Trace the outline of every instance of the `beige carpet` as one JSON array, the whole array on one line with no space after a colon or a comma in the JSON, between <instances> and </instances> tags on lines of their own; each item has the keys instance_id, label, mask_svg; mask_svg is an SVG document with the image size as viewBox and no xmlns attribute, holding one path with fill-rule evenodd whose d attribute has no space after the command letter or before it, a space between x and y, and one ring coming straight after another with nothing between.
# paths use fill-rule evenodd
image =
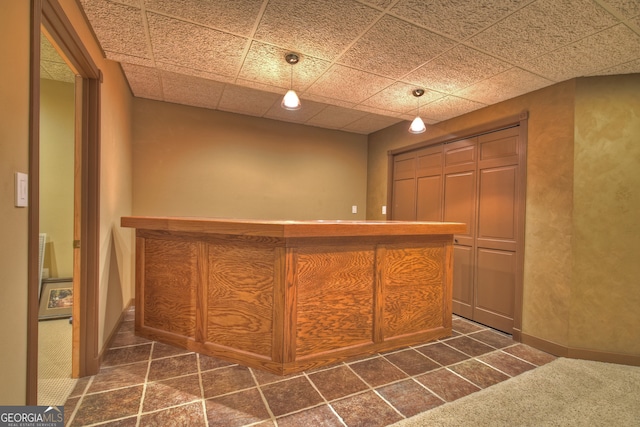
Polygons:
<instances>
[{"instance_id":1,"label":"beige carpet","mask_svg":"<svg viewBox=\"0 0 640 427\"><path fill-rule=\"evenodd\" d=\"M38 405L45 405L50 406L63 405L75 386L77 380L71 378L72 367L71 363L72 351L72 326L67 318L61 319L40 321L38 328Z\"/></svg>"},{"instance_id":2,"label":"beige carpet","mask_svg":"<svg viewBox=\"0 0 640 427\"><path fill-rule=\"evenodd\" d=\"M427 412L394 424L398 427L433 426L472 426L476 427L493 426L617 426L640 426L640 367L636 367L572 359L560 358L548 364L450 403L445 404Z\"/></svg>"}]
</instances>

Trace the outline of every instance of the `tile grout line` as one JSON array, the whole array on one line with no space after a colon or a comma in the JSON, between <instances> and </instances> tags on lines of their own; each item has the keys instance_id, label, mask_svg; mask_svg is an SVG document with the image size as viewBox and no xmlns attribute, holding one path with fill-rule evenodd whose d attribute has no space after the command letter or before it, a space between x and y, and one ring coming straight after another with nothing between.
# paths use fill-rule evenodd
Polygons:
<instances>
[{"instance_id":1,"label":"tile grout line","mask_svg":"<svg viewBox=\"0 0 640 427\"><path fill-rule=\"evenodd\" d=\"M153 359L153 353L155 346L155 340L151 346L149 354L147 361L147 371L145 375L145 379L143 385L139 406L136 423L136 427L140 427L141 420L143 411L143 406L146 394L147 386L149 379L149 375L151 368L151 363Z\"/></svg>"},{"instance_id":2,"label":"tile grout line","mask_svg":"<svg viewBox=\"0 0 640 427\"><path fill-rule=\"evenodd\" d=\"M208 417L207 407L206 402L204 391L204 386L202 377L201 360L200 354L196 354L197 362L197 371L200 390L201 403L205 425L207 427L209 426Z\"/></svg>"}]
</instances>

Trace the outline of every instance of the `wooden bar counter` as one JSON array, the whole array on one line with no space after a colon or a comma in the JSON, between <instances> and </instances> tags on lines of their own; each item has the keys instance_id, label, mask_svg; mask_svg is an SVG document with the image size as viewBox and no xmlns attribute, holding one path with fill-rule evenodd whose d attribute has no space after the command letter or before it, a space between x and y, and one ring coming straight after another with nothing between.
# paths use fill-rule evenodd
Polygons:
<instances>
[{"instance_id":1,"label":"wooden bar counter","mask_svg":"<svg viewBox=\"0 0 640 427\"><path fill-rule=\"evenodd\" d=\"M121 226L136 228L136 261L135 330L138 335L237 363L283 375L333 363L357 356L389 350L451 335L453 235L466 232L466 225L458 223L372 221L274 221L155 217L122 217Z\"/></svg>"}]
</instances>

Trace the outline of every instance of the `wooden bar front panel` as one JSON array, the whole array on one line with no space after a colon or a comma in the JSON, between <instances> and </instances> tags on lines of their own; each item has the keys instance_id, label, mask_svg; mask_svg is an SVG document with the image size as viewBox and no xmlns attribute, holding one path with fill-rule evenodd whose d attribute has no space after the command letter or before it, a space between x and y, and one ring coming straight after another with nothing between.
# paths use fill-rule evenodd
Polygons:
<instances>
[{"instance_id":1,"label":"wooden bar front panel","mask_svg":"<svg viewBox=\"0 0 640 427\"><path fill-rule=\"evenodd\" d=\"M297 299L296 356L302 357L367 343L372 343L374 269L375 255L373 247L355 246L340 247L336 246L320 246L296 249L295 264L296 270L294 286L297 290Z\"/></svg>"},{"instance_id":2,"label":"wooden bar front panel","mask_svg":"<svg viewBox=\"0 0 640 427\"><path fill-rule=\"evenodd\" d=\"M137 229L136 278L136 334L278 374L287 374L340 361L350 357L384 351L451 335L452 234L416 236L347 236L291 238L178 231Z\"/></svg>"}]
</instances>

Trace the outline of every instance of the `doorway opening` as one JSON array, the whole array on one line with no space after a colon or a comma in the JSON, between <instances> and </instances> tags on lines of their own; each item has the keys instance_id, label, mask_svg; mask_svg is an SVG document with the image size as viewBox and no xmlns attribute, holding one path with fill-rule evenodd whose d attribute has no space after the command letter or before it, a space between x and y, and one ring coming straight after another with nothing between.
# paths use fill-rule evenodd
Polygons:
<instances>
[{"instance_id":1,"label":"doorway opening","mask_svg":"<svg viewBox=\"0 0 640 427\"><path fill-rule=\"evenodd\" d=\"M28 405L38 405L38 340L41 281L40 208L41 140L40 136L41 94L40 68L42 55L41 41L45 38L64 61L74 76L73 172L73 224L71 286L73 298L72 357L72 377L76 378L97 373L99 368L97 304L98 293L99 247L100 108L100 73L57 0L33 0L32 6L31 51L31 91L29 159L29 210L28 214L29 252L28 274L27 391L26 401Z\"/></svg>"}]
</instances>

